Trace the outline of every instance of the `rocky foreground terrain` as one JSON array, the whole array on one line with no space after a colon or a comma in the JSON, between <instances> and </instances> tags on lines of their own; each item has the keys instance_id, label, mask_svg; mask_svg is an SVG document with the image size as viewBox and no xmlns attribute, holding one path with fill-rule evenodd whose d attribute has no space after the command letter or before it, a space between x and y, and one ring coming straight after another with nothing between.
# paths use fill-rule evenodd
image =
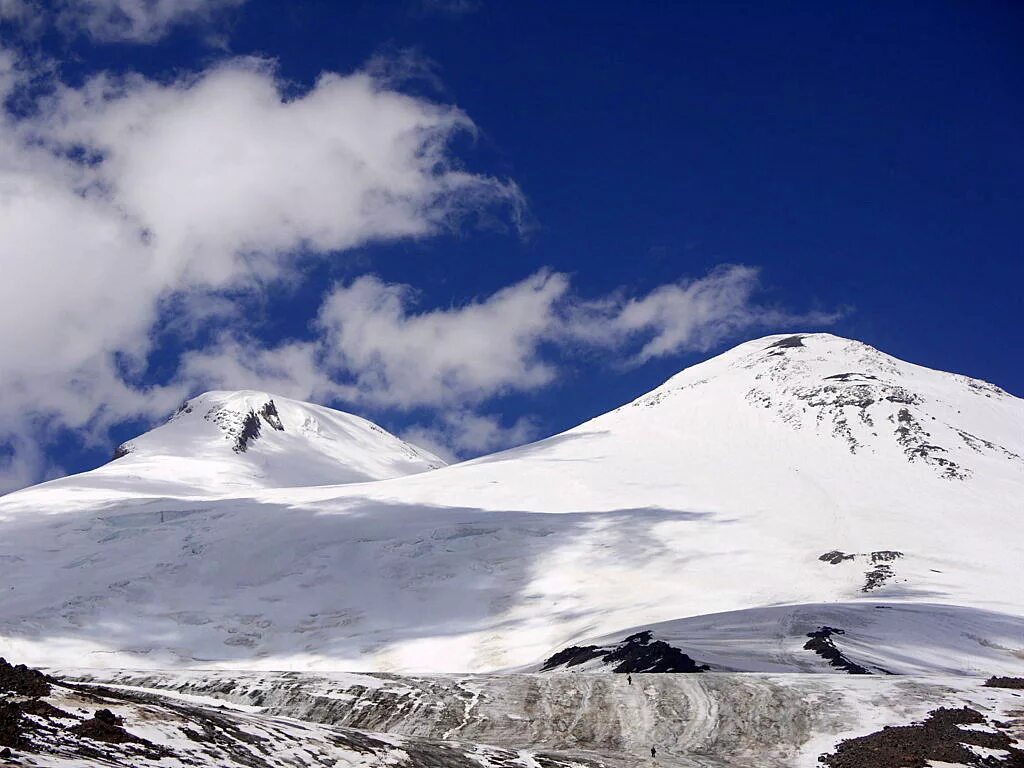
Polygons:
<instances>
[{"instance_id":1,"label":"rocky foreground terrain","mask_svg":"<svg viewBox=\"0 0 1024 768\"><path fill-rule=\"evenodd\" d=\"M657 765L691 768L823 766L830 768L881 768L891 766L1024 766L1024 678L919 678L892 676L725 674L529 674L417 677L392 675L272 673L66 671L50 675L2 662L0 670L0 764L32 766L403 766L431 768L570 768Z\"/></svg>"},{"instance_id":2,"label":"rocky foreground terrain","mask_svg":"<svg viewBox=\"0 0 1024 768\"><path fill-rule=\"evenodd\" d=\"M270 713L269 709L221 702L212 697L172 694L131 687L72 682L0 660L0 765L45 766L162 766L245 766L249 768L274 768L286 766L375 766L400 765L442 768L512 768L519 765L540 768L593 768L623 764L577 750L562 753L539 750L502 748L476 743L460 738L420 737L385 734Z\"/></svg>"}]
</instances>

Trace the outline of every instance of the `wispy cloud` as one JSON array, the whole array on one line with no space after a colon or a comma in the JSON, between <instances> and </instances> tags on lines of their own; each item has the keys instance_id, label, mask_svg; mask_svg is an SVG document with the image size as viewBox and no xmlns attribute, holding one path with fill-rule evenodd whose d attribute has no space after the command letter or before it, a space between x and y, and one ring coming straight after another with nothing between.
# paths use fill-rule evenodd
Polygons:
<instances>
[{"instance_id":1,"label":"wispy cloud","mask_svg":"<svg viewBox=\"0 0 1024 768\"><path fill-rule=\"evenodd\" d=\"M245 0L76 0L62 4L57 16L57 24L67 30L80 30L96 40L104 42L125 42L152 43L165 36L177 26L209 24L226 12L242 5Z\"/></svg>"},{"instance_id":2,"label":"wispy cloud","mask_svg":"<svg viewBox=\"0 0 1024 768\"><path fill-rule=\"evenodd\" d=\"M817 311L796 313L758 301L761 285L759 268L745 265L720 265L704 277L660 285L645 295L629 297L623 292L588 302L580 302L573 309L574 318L569 328L570 334L592 344L616 347L626 351L621 364L627 367L687 351L704 351L726 339L756 329L831 325L842 313Z\"/></svg>"},{"instance_id":3,"label":"wispy cloud","mask_svg":"<svg viewBox=\"0 0 1024 768\"><path fill-rule=\"evenodd\" d=\"M441 413L429 424L418 424L404 431L403 437L413 443L426 448L449 462L457 461L460 457L480 455L511 446L521 445L531 441L540 435L541 429L536 420L528 416L517 418L509 424L504 423L500 418L492 414L456 410Z\"/></svg>"},{"instance_id":4,"label":"wispy cloud","mask_svg":"<svg viewBox=\"0 0 1024 768\"><path fill-rule=\"evenodd\" d=\"M53 0L0 0L0 20L19 26L21 35L31 38L51 26L70 36L84 35L99 43L127 43L146 44L155 43L177 28L191 26L207 34L233 10L243 5L247 0Z\"/></svg>"},{"instance_id":5,"label":"wispy cloud","mask_svg":"<svg viewBox=\"0 0 1024 768\"><path fill-rule=\"evenodd\" d=\"M483 0L413 0L415 4L415 9L420 13L454 16L462 16L478 12L484 5Z\"/></svg>"}]
</instances>

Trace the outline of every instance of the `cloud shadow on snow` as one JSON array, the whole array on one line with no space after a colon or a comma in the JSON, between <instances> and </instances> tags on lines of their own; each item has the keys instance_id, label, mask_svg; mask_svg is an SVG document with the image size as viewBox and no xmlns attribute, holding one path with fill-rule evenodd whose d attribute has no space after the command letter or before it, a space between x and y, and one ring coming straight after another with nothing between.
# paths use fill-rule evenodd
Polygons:
<instances>
[{"instance_id":1,"label":"cloud shadow on snow","mask_svg":"<svg viewBox=\"0 0 1024 768\"><path fill-rule=\"evenodd\" d=\"M404 504L355 498L347 505L292 506L249 500L196 501L143 499L55 515L23 514L5 523L0 552L3 574L0 636L46 644L58 658L63 649L79 643L90 648L131 652L117 664L144 666L283 657L303 653L351 659L370 654L375 665L387 666L394 644L477 633L500 634L521 621L513 609L527 604L533 621L563 621L586 616L586 606L572 603L573 584L560 585L568 598L558 602L536 588L546 564L578 547L590 547L587 557L608 558L624 569L640 566L666 546L651 530L663 521L714 522L709 514L650 508L594 513L557 514ZM467 665L499 667L508 662L484 640L475 643L477 657L466 659ZM674 553L680 565L698 555Z\"/></svg>"}]
</instances>

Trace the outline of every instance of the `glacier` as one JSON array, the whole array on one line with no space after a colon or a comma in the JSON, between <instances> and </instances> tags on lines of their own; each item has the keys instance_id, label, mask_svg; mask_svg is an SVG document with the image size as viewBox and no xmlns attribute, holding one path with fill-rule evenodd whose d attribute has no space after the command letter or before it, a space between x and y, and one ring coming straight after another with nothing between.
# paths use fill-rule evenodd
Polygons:
<instances>
[{"instance_id":1,"label":"glacier","mask_svg":"<svg viewBox=\"0 0 1024 768\"><path fill-rule=\"evenodd\" d=\"M261 392L211 392L189 400L169 422L123 445L107 466L0 497L0 656L52 670L79 684L120 685L152 696L204 696L302 722L515 749L563 750L562 758L635 765L660 726L724 733L756 718L749 702L763 701L762 741L741 746L658 737L663 765L813 765L817 755L858 732L925 716L929 707L959 702L1013 721L1013 694L981 688L987 675L1024 675L1024 401L987 382L906 363L860 342L819 332L758 338L685 370L632 402L546 440L451 466L359 417ZM648 689L668 708L661 721L634 706L613 741L558 741L553 723L575 722L593 737L598 711L617 710ZM352 694L353 688L379 689L381 682L407 690L414 718L388 720L395 701ZM426 716L471 704L491 712L480 724ZM811 725L787 731L781 724L796 711ZM552 714L580 696L594 706ZM694 675L650 675L649 670L686 668ZM547 709L512 707L523 695Z\"/></svg>"}]
</instances>

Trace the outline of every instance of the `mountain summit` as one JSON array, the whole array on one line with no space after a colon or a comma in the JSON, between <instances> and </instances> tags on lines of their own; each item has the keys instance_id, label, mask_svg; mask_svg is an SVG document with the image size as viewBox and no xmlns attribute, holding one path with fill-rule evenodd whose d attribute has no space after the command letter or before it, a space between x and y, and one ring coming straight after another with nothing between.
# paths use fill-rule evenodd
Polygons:
<instances>
[{"instance_id":1,"label":"mountain summit","mask_svg":"<svg viewBox=\"0 0 1024 768\"><path fill-rule=\"evenodd\" d=\"M351 414L263 392L247 391L209 391L184 402L167 422L117 447L112 461L99 469L54 482L94 488L107 485L154 494L220 494L264 488L331 485L383 480L443 467L446 462L427 451L407 443L372 422Z\"/></svg>"},{"instance_id":2,"label":"mountain summit","mask_svg":"<svg viewBox=\"0 0 1024 768\"><path fill-rule=\"evenodd\" d=\"M902 362L865 344L822 333L758 338L690 368L625 406L537 443L433 471L370 482L302 488L292 482L315 444L346 446L335 464L350 456L353 443L326 439L363 422L343 414L330 423L315 407L251 393L202 397L168 424L127 446L128 455L95 472L0 498L0 555L13 585L0 620L0 652L33 662L61 651L67 664L142 667L173 665L479 672L513 668L555 669L661 656L651 664L691 670L832 671L1018 675L1024 668L1024 598L1019 573L1024 547L1024 402L991 384ZM274 462L286 484L267 468L262 491L245 477L245 489L211 498L159 491L148 465L176 466L197 444L210 459L251 473ZM377 467L426 467L432 461L365 425L360 434ZM322 429L303 427L310 413Z\"/></svg>"},{"instance_id":3,"label":"mountain summit","mask_svg":"<svg viewBox=\"0 0 1024 768\"><path fill-rule=\"evenodd\" d=\"M684 391L712 383L716 389L732 384L744 388L743 399L756 408L763 408L769 418L794 430L813 434L816 438L831 437L851 453L889 456L899 452L908 462L929 466L940 478L964 480L973 475L973 467L991 461L1008 464L1013 472L1024 468L1024 458L1006 445L1021 441L1020 401L994 385L964 376L937 372L901 361L865 344L826 334L800 334L761 339L741 346L712 361L684 371L634 405L653 406Z\"/></svg>"},{"instance_id":4,"label":"mountain summit","mask_svg":"<svg viewBox=\"0 0 1024 768\"><path fill-rule=\"evenodd\" d=\"M1017 501L1010 492L1024 481L1024 401L987 382L921 367L889 356L864 343L826 334L775 335L750 341L685 370L636 400L552 438L454 467L448 476L488 475L514 463L520 486L547 489L546 507L563 510L615 508L627 487L633 506L682 506L689 510L773 514L778 525L809 515L800 525L805 532L820 527L822 515L842 515L864 522L872 517L920 507L927 498L933 513L1002 508ZM466 501L462 482L451 485Z\"/></svg>"}]
</instances>

